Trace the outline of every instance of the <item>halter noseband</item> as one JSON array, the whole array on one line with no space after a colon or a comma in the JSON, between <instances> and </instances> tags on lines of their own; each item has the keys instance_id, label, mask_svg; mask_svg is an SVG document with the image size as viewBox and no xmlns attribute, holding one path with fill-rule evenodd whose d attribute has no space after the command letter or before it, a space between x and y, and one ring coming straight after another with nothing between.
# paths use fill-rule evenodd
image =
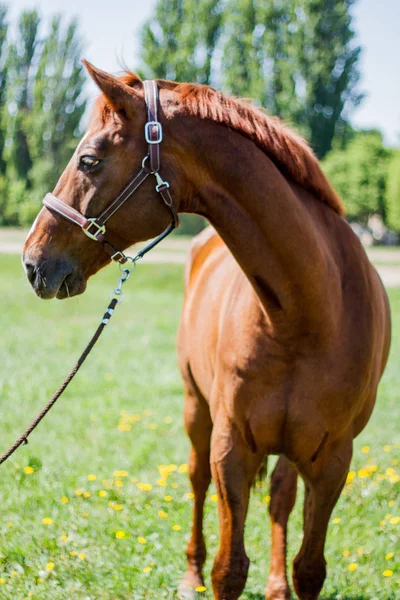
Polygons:
<instances>
[{"instance_id":1,"label":"halter noseband","mask_svg":"<svg viewBox=\"0 0 400 600\"><path fill-rule=\"evenodd\" d=\"M169 183L163 180L159 173L160 167L160 151L159 147L163 137L161 124L158 120L158 90L156 82L152 80L144 81L145 102L147 109L147 120L144 131L146 141L148 145L148 153L143 160L141 169L110 204L96 217L92 218L87 217L52 194L48 192L43 200L43 205L59 214L71 222L80 226L85 234L92 240L100 242L107 253L114 261L124 264L128 259L123 252L119 250L106 239L106 223L114 214L132 195L150 175L154 175L156 182L155 188L172 214L172 221L166 230L139 252L136 258L140 258L167 236L179 225L179 218L174 206L172 197L169 190Z\"/></svg>"}]
</instances>

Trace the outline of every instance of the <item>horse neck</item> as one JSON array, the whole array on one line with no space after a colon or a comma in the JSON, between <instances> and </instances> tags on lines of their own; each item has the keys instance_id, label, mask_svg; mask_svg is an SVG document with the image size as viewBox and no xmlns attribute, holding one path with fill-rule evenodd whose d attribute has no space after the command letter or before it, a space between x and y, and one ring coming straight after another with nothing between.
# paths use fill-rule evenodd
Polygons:
<instances>
[{"instance_id":1,"label":"horse neck","mask_svg":"<svg viewBox=\"0 0 400 600\"><path fill-rule=\"evenodd\" d=\"M199 126L201 132L192 145L193 158L198 167L196 171L198 181L192 182L197 192L184 208L184 212L195 212L208 218L225 242L255 289L260 301L270 313L272 309L285 312L285 316L303 323L309 329L313 324L318 326L331 309L327 295L328 275L330 287L339 285L326 238L327 232L324 222L340 217L329 208L289 182L267 156L254 143L235 132L209 122L202 122Z\"/></svg>"}]
</instances>

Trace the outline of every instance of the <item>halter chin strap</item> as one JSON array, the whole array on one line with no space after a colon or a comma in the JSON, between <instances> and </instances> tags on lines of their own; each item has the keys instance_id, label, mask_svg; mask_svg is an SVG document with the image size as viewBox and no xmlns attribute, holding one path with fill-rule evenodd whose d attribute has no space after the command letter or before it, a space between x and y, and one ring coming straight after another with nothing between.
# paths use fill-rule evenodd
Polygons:
<instances>
[{"instance_id":1,"label":"halter chin strap","mask_svg":"<svg viewBox=\"0 0 400 600\"><path fill-rule=\"evenodd\" d=\"M155 189L160 195L164 203L172 214L172 221L166 230L138 253L134 260L142 257L175 229L179 226L179 218L175 209L168 182L163 180L159 172L161 164L160 159L160 144L163 138L162 126L158 119L158 89L155 81L144 81L145 102L147 109L147 120L144 131L145 138L148 145L148 153L142 162L142 168L131 180L111 203L96 217L90 218L83 215L78 211L49 192L43 199L43 204L49 209L59 214L71 222L81 227L83 231L90 239L100 242L111 259L122 264L128 260L124 253L118 249L106 239L106 223L143 183L150 175L154 176L156 181Z\"/></svg>"}]
</instances>

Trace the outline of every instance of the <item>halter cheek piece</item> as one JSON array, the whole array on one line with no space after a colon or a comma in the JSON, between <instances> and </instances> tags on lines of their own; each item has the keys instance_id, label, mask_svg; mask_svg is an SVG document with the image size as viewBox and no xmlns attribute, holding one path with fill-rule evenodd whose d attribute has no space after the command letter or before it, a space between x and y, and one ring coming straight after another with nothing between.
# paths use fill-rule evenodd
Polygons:
<instances>
[{"instance_id":1,"label":"halter cheek piece","mask_svg":"<svg viewBox=\"0 0 400 600\"><path fill-rule=\"evenodd\" d=\"M169 183L163 180L159 173L160 167L160 144L162 140L162 126L158 119L158 90L156 81L144 81L145 102L147 109L147 120L144 131L146 141L148 145L148 153L143 160L141 169L110 204L96 217L92 218L87 217L49 192L43 199L44 206L62 216L71 222L79 225L89 238L102 244L104 249L112 260L124 264L129 259L123 252L119 250L106 239L106 223L114 214L133 194L143 183L149 175L154 175L156 182L155 188L172 215L172 221L166 230L138 253L134 260L142 257L175 229L179 224L179 218L174 206L169 187Z\"/></svg>"}]
</instances>

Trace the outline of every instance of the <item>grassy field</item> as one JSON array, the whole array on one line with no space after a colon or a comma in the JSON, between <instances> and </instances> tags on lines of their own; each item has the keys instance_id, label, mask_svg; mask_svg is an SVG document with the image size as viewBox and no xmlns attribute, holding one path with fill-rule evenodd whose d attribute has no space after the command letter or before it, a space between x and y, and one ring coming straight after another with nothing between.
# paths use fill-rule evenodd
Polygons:
<instances>
[{"instance_id":1,"label":"grassy field","mask_svg":"<svg viewBox=\"0 0 400 600\"><path fill-rule=\"evenodd\" d=\"M185 569L184 551L189 532L192 502L187 475L188 444L182 424L182 388L175 357L175 337L182 299L182 265L141 265L126 287L125 301L76 380L24 447L1 468L0 509L0 599L144 599L175 598L177 585ZM394 335L391 358L382 384L377 407L369 426L355 442L355 453L349 481L333 515L327 544L328 576L321 598L361 600L400 599L400 289L390 290L394 322ZM92 280L85 295L67 302L44 302L35 298L29 288L17 256L0 256L0 382L1 452L14 440L59 384L94 330L117 278L116 266L105 271ZM262 600L269 564L268 481L254 489L247 522L246 543L251 565L244 600ZM206 527L209 555L206 567L207 589L198 598L211 598L209 572L218 544L215 489L211 487L207 502ZM289 545L290 561L301 543L301 504L299 500L291 521Z\"/></svg>"}]
</instances>

